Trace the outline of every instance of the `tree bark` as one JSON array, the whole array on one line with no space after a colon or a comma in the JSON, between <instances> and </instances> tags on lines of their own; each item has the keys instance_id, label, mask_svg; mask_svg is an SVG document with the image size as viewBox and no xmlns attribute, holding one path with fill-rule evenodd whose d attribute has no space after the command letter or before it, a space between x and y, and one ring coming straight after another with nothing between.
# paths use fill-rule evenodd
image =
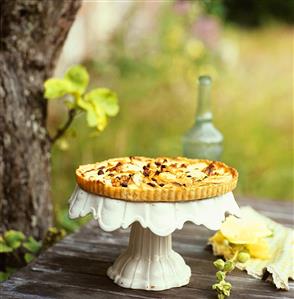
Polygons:
<instances>
[{"instance_id":1,"label":"tree bark","mask_svg":"<svg viewBox=\"0 0 294 299\"><path fill-rule=\"evenodd\" d=\"M52 223L52 204L50 198L50 153L51 145L46 127L47 103L43 96L43 81L51 76L57 59L76 14L81 4L81 0L3 0L1 11L0 94L0 232L10 229L20 230L36 237L42 237L47 229Z\"/></svg>"}]
</instances>

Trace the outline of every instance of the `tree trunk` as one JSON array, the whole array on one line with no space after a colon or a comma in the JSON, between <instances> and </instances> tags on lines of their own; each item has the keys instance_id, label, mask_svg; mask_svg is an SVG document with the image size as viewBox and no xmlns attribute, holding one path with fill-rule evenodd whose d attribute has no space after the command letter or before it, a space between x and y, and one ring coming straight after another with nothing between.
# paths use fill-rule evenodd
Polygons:
<instances>
[{"instance_id":1,"label":"tree trunk","mask_svg":"<svg viewBox=\"0 0 294 299\"><path fill-rule=\"evenodd\" d=\"M46 128L47 104L43 97L43 83L45 79L51 76L58 56L77 12L81 4L81 0L4 0L1 4L1 18L0 87L0 233L9 228L19 230L37 237L42 237L47 228L52 224L52 204L50 198L50 150L51 146Z\"/></svg>"}]
</instances>

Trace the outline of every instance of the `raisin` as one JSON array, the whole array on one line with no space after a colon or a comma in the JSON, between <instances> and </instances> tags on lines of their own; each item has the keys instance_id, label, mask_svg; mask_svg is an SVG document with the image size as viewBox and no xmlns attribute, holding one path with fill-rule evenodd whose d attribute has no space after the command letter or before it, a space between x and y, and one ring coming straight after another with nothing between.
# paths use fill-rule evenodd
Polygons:
<instances>
[{"instance_id":1,"label":"raisin","mask_svg":"<svg viewBox=\"0 0 294 299\"><path fill-rule=\"evenodd\" d=\"M162 164L158 161L156 161L155 164L156 166L160 166Z\"/></svg>"},{"instance_id":2,"label":"raisin","mask_svg":"<svg viewBox=\"0 0 294 299\"><path fill-rule=\"evenodd\" d=\"M162 183L159 184L160 187L164 187L166 185Z\"/></svg>"},{"instance_id":3,"label":"raisin","mask_svg":"<svg viewBox=\"0 0 294 299\"><path fill-rule=\"evenodd\" d=\"M215 167L214 162L210 163L205 169L201 170L209 176L211 174L212 174L213 171Z\"/></svg>"},{"instance_id":4,"label":"raisin","mask_svg":"<svg viewBox=\"0 0 294 299\"><path fill-rule=\"evenodd\" d=\"M155 183L149 182L147 184L152 187L155 187L157 185L153 184Z\"/></svg>"},{"instance_id":5,"label":"raisin","mask_svg":"<svg viewBox=\"0 0 294 299\"><path fill-rule=\"evenodd\" d=\"M128 187L128 183L126 182L122 182L121 185L123 187Z\"/></svg>"},{"instance_id":6,"label":"raisin","mask_svg":"<svg viewBox=\"0 0 294 299\"><path fill-rule=\"evenodd\" d=\"M101 168L98 172L98 175L103 175L104 173L104 172Z\"/></svg>"}]
</instances>

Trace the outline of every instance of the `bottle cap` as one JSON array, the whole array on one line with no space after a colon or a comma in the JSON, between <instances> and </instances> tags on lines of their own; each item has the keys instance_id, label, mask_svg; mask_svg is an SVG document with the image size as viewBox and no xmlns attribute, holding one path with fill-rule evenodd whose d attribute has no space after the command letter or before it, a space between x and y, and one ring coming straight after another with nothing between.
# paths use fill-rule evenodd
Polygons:
<instances>
[{"instance_id":1,"label":"bottle cap","mask_svg":"<svg viewBox=\"0 0 294 299\"><path fill-rule=\"evenodd\" d=\"M199 84L202 85L211 85L212 80L210 76L206 75L201 75L203 76L199 76L198 81Z\"/></svg>"}]
</instances>

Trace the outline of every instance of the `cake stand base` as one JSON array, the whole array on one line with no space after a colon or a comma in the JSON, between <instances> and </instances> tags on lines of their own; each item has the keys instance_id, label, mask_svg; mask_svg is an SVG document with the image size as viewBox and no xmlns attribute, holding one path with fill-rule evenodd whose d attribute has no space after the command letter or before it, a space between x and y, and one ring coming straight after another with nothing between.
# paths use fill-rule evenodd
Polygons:
<instances>
[{"instance_id":1,"label":"cake stand base","mask_svg":"<svg viewBox=\"0 0 294 299\"><path fill-rule=\"evenodd\" d=\"M167 236L163 237L153 234L148 228L144 229L138 222L132 224L129 243L127 250L119 256L113 265L108 269L107 274L117 284L123 287L127 288L151 290L157 291L182 286L188 284L191 274L190 267L186 265L184 259L172 249L172 241L171 234Z\"/></svg>"}]
</instances>

